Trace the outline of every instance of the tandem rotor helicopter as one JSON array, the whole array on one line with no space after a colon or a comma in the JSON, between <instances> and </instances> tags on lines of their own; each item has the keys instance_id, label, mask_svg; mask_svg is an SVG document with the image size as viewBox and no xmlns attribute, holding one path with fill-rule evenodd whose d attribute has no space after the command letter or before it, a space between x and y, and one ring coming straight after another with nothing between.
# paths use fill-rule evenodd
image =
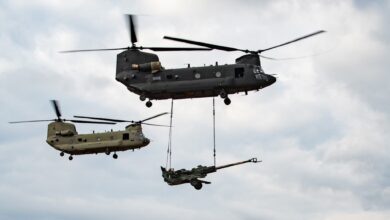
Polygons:
<instances>
[{"instance_id":1,"label":"tandem rotor helicopter","mask_svg":"<svg viewBox=\"0 0 390 220\"><path fill-rule=\"evenodd\" d=\"M276 82L276 78L273 76L264 72L261 66L260 57L267 59L275 59L261 55L261 53L299 41L325 32L321 30L278 45L263 49L255 50L242 49L217 45L213 44L179 38L164 36L164 39L201 46L202 47L149 47L137 46L137 38L133 15L127 15L129 27L131 46L119 48L76 50L60 51L64 53L98 51L125 50L117 55L116 80L126 86L129 91L138 95L141 101L148 99L146 106L151 108L152 104L151 100L196 98L221 96L227 106L232 102L227 95L243 92L246 94L250 91L261 89L271 85ZM187 68L167 69L163 68L156 54L141 52L146 49L158 52L165 51L209 51L215 49L229 52L234 51L240 51L245 53L245 55L238 57L234 64L219 65L217 63L213 66L190 67L189 64Z\"/></svg>"},{"instance_id":2,"label":"tandem rotor helicopter","mask_svg":"<svg viewBox=\"0 0 390 220\"><path fill-rule=\"evenodd\" d=\"M112 152L114 152L113 157L115 159L119 158L116 152L130 150L139 149L146 146L151 142L143 134L141 125L163 126L165 125L152 124L144 122L169 113L163 113L138 121L134 121L115 119L103 118L84 116L73 116L76 118L92 119L96 121L71 119L63 119L57 100L51 100L51 102L57 117L56 119L40 120L20 121L8 122L12 124L17 123L44 122L53 121L48 126L46 142L55 149L61 151L60 156L64 156L65 154L69 154L69 160L73 160L73 155L92 154L105 153L108 155ZM77 123L106 124L113 124L125 122L130 123L125 130L119 131L112 131L99 133L83 134L78 134L75 125L66 121Z\"/></svg>"}]
</instances>

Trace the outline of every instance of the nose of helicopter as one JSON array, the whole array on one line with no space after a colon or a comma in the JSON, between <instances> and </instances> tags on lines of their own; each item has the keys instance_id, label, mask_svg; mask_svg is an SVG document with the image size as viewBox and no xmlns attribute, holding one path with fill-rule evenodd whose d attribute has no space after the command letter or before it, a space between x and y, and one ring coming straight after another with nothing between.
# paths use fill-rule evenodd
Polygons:
<instances>
[{"instance_id":1,"label":"nose of helicopter","mask_svg":"<svg viewBox=\"0 0 390 220\"><path fill-rule=\"evenodd\" d=\"M269 75L267 74L268 81L267 82L268 85L266 86L269 86L273 84L277 81L277 78L272 75Z\"/></svg>"},{"instance_id":2,"label":"nose of helicopter","mask_svg":"<svg viewBox=\"0 0 390 220\"><path fill-rule=\"evenodd\" d=\"M271 75L269 75L270 77L271 84L275 83L277 80L277 78Z\"/></svg>"},{"instance_id":3,"label":"nose of helicopter","mask_svg":"<svg viewBox=\"0 0 390 220\"><path fill-rule=\"evenodd\" d=\"M150 139L146 138L144 138L144 141L143 141L145 145L148 145L150 143Z\"/></svg>"}]
</instances>

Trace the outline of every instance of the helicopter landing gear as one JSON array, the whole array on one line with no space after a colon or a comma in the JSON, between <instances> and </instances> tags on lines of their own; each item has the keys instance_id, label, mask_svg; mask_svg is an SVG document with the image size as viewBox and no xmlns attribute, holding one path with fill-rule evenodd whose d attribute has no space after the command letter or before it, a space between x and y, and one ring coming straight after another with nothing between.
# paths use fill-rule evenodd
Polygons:
<instances>
[{"instance_id":1,"label":"helicopter landing gear","mask_svg":"<svg viewBox=\"0 0 390 220\"><path fill-rule=\"evenodd\" d=\"M220 94L219 94L221 98L225 99L226 97L227 99L227 92L226 94L225 90L221 90Z\"/></svg>"},{"instance_id":2,"label":"helicopter landing gear","mask_svg":"<svg viewBox=\"0 0 390 220\"><path fill-rule=\"evenodd\" d=\"M71 154L68 159L71 161L72 159L73 161L73 156Z\"/></svg>"},{"instance_id":3,"label":"helicopter landing gear","mask_svg":"<svg viewBox=\"0 0 390 220\"><path fill-rule=\"evenodd\" d=\"M108 150L108 147L105 152L106 155L110 155L111 152Z\"/></svg>"},{"instance_id":4,"label":"helicopter landing gear","mask_svg":"<svg viewBox=\"0 0 390 220\"><path fill-rule=\"evenodd\" d=\"M113 155L114 160L115 159L119 158L118 157L118 156L115 152Z\"/></svg>"},{"instance_id":5,"label":"helicopter landing gear","mask_svg":"<svg viewBox=\"0 0 390 220\"><path fill-rule=\"evenodd\" d=\"M152 105L152 103L149 99L146 103L146 105L149 109Z\"/></svg>"},{"instance_id":6,"label":"helicopter landing gear","mask_svg":"<svg viewBox=\"0 0 390 220\"><path fill-rule=\"evenodd\" d=\"M65 155L64 152L61 152L60 155L62 157Z\"/></svg>"},{"instance_id":7,"label":"helicopter landing gear","mask_svg":"<svg viewBox=\"0 0 390 220\"><path fill-rule=\"evenodd\" d=\"M146 96L143 94L142 95L141 94L139 98L141 101L145 101L146 100Z\"/></svg>"},{"instance_id":8,"label":"helicopter landing gear","mask_svg":"<svg viewBox=\"0 0 390 220\"><path fill-rule=\"evenodd\" d=\"M224 103L227 105L230 105L231 104L231 100L227 97L224 99Z\"/></svg>"},{"instance_id":9,"label":"helicopter landing gear","mask_svg":"<svg viewBox=\"0 0 390 220\"><path fill-rule=\"evenodd\" d=\"M223 100L224 98L224 102L226 105L230 105L231 101L228 97L228 95L224 89L222 89L219 94L219 95Z\"/></svg>"},{"instance_id":10,"label":"helicopter landing gear","mask_svg":"<svg viewBox=\"0 0 390 220\"><path fill-rule=\"evenodd\" d=\"M202 183L199 181L191 181L190 183L196 190L200 190L202 187Z\"/></svg>"}]
</instances>

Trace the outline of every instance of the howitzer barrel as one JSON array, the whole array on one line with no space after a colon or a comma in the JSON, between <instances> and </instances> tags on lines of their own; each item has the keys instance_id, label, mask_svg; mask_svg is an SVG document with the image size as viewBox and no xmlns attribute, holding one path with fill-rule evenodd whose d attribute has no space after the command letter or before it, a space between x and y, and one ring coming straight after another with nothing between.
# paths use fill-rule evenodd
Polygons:
<instances>
[{"instance_id":1,"label":"howitzer barrel","mask_svg":"<svg viewBox=\"0 0 390 220\"><path fill-rule=\"evenodd\" d=\"M206 167L202 168L201 172L205 174L212 173L217 171L217 168L214 166L209 166L211 167Z\"/></svg>"},{"instance_id":2,"label":"howitzer barrel","mask_svg":"<svg viewBox=\"0 0 390 220\"><path fill-rule=\"evenodd\" d=\"M253 158L251 159L239 162L228 164L220 166L219 166L215 168L216 170L225 168L233 166L235 166L243 164L252 162L253 163L261 162L262 161L257 161L257 158Z\"/></svg>"}]
</instances>

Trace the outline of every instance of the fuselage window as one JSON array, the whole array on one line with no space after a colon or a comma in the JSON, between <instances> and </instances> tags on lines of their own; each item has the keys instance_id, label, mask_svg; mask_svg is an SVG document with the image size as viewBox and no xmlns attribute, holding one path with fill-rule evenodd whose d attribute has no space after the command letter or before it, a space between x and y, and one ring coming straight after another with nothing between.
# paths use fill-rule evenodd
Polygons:
<instances>
[{"instance_id":1,"label":"fuselage window","mask_svg":"<svg viewBox=\"0 0 390 220\"><path fill-rule=\"evenodd\" d=\"M242 78L244 75L244 68L240 67L241 68L235 68L235 78Z\"/></svg>"},{"instance_id":2,"label":"fuselage window","mask_svg":"<svg viewBox=\"0 0 390 220\"><path fill-rule=\"evenodd\" d=\"M124 133L123 136L123 140L129 140L129 133Z\"/></svg>"},{"instance_id":3,"label":"fuselage window","mask_svg":"<svg viewBox=\"0 0 390 220\"><path fill-rule=\"evenodd\" d=\"M171 74L167 74L169 75L166 75L166 78L170 80L171 79L173 78Z\"/></svg>"}]
</instances>

